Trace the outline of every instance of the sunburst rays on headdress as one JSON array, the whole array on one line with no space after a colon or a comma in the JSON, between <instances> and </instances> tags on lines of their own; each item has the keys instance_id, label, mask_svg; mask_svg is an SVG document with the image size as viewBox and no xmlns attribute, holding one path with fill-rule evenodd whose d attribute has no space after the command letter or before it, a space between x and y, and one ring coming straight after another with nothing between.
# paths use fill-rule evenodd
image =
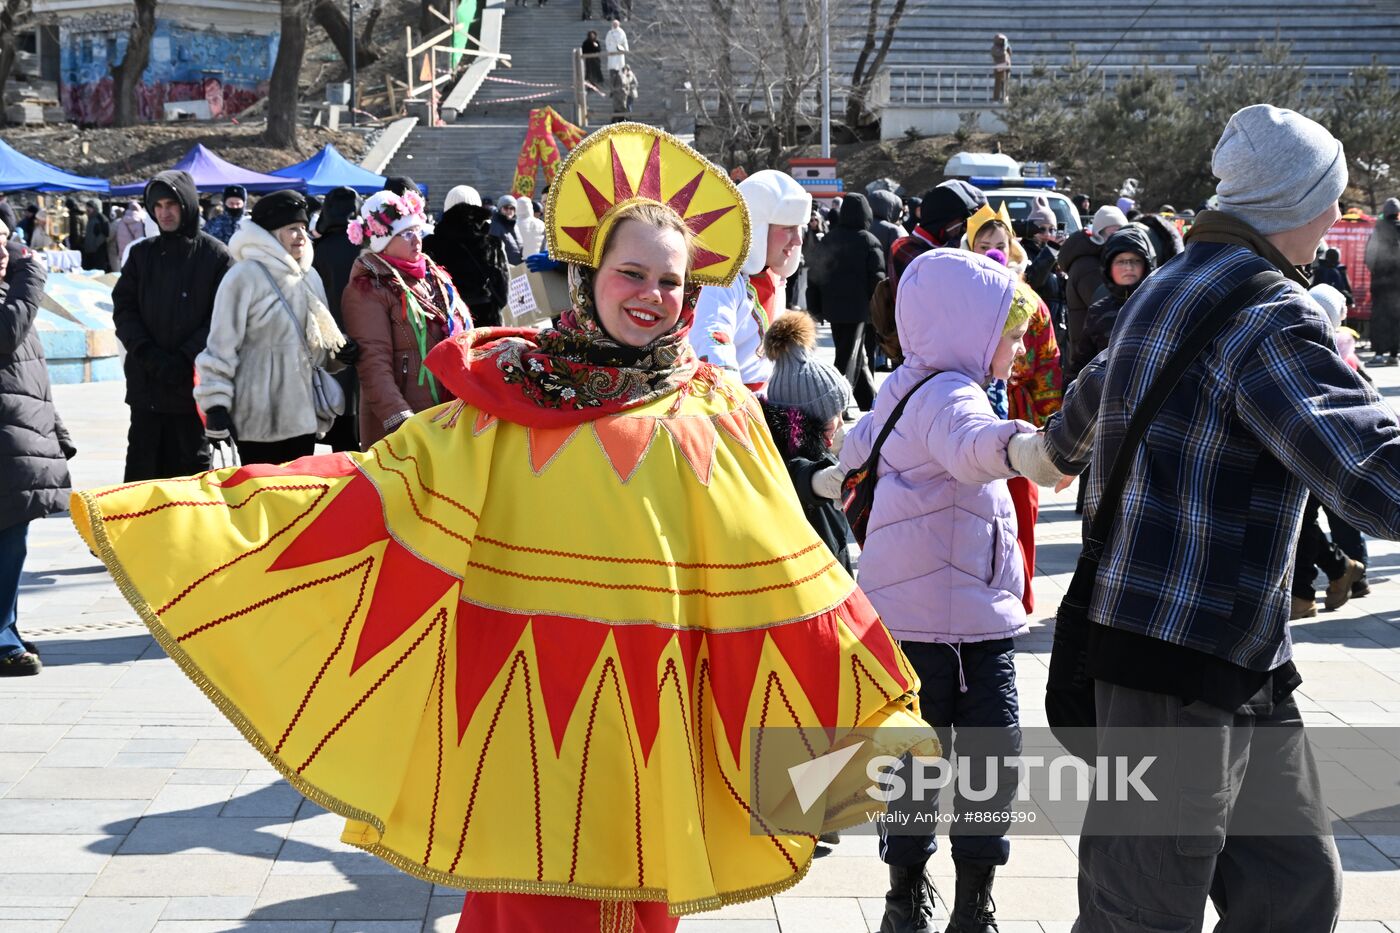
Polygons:
<instances>
[{"instance_id":1,"label":"sunburst rays on headdress","mask_svg":"<svg viewBox=\"0 0 1400 933\"><path fill-rule=\"evenodd\" d=\"M690 280L702 284L729 285L738 273L749 250L750 221L744 200L729 176L687 145L660 129L639 123L618 123L593 133L572 151L550 191L547 206L546 246L551 258L597 268L609 229L623 208L636 203L651 202L663 205L676 212L697 239Z\"/></svg>"}]
</instances>

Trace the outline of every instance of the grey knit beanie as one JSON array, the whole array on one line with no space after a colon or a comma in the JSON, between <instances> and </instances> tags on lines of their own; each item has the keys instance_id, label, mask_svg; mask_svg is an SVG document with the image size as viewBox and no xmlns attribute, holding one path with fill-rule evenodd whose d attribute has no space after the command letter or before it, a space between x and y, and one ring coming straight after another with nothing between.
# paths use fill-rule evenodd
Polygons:
<instances>
[{"instance_id":1,"label":"grey knit beanie","mask_svg":"<svg viewBox=\"0 0 1400 933\"><path fill-rule=\"evenodd\" d=\"M799 312L786 312L776 319L765 336L764 349L775 364L766 389L766 398L775 405L796 408L821 421L828 421L845 412L851 401L851 389L843 374L833 366L816 358L811 351L815 346L815 326L809 315Z\"/></svg>"},{"instance_id":2,"label":"grey knit beanie","mask_svg":"<svg viewBox=\"0 0 1400 933\"><path fill-rule=\"evenodd\" d=\"M1400 200L1392 196L1384 202L1381 212L1382 216L1395 216L1400 215Z\"/></svg>"},{"instance_id":3,"label":"grey knit beanie","mask_svg":"<svg viewBox=\"0 0 1400 933\"><path fill-rule=\"evenodd\" d=\"M1212 171L1219 180L1217 191L1219 210L1244 221L1265 236L1297 229L1314 220L1341 197L1349 177L1342 144L1321 125L1293 111L1261 104L1244 108L1232 115L1213 154Z\"/></svg>"}]
</instances>

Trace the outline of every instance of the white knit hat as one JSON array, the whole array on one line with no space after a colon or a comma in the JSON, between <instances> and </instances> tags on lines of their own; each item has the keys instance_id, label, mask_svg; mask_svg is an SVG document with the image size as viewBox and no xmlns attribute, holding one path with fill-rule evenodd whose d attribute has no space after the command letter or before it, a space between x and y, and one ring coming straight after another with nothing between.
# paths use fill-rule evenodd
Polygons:
<instances>
[{"instance_id":1,"label":"white knit hat","mask_svg":"<svg viewBox=\"0 0 1400 933\"><path fill-rule=\"evenodd\" d=\"M467 204L473 206L481 206L482 202L479 192L474 187L466 185L457 185L449 190L444 201L444 211L448 210L461 204Z\"/></svg>"},{"instance_id":2,"label":"white knit hat","mask_svg":"<svg viewBox=\"0 0 1400 933\"><path fill-rule=\"evenodd\" d=\"M402 197L386 190L382 190L369 197L362 206L359 217L351 221L347 228L347 236L354 245L367 241L372 252L381 253L396 235L410 229L419 228L426 234L431 233L433 229L426 216L424 203L420 194L415 191L405 191Z\"/></svg>"},{"instance_id":3,"label":"white knit hat","mask_svg":"<svg viewBox=\"0 0 1400 933\"><path fill-rule=\"evenodd\" d=\"M1340 326L1346 307L1346 301L1344 295L1332 285L1326 284L1319 284L1309 289L1309 295L1321 308L1327 315L1334 329Z\"/></svg>"},{"instance_id":4,"label":"white knit hat","mask_svg":"<svg viewBox=\"0 0 1400 933\"><path fill-rule=\"evenodd\" d=\"M1101 232L1105 227L1127 227L1128 221L1122 210L1115 206L1106 205L1098 208L1091 221L1091 240L1096 243L1102 245L1105 241L1108 234Z\"/></svg>"}]
</instances>

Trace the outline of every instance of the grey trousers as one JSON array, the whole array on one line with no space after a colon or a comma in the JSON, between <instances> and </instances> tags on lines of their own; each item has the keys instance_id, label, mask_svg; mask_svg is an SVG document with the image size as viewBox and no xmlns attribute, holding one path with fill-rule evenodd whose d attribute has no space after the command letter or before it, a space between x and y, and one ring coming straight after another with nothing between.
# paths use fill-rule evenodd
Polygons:
<instances>
[{"instance_id":1,"label":"grey trousers","mask_svg":"<svg viewBox=\"0 0 1400 933\"><path fill-rule=\"evenodd\" d=\"M1091 801L1080 843L1078 889L1080 913L1074 933L1195 933L1203 928L1206 897L1213 901L1220 917L1215 933L1327 933L1335 928L1340 910L1342 874L1316 767L1295 701L1290 697L1275 705L1263 693L1233 712L1167 695L1134 690L1098 682L1096 696L1101 756L1142 752L1142 729L1195 745L1188 766L1169 766L1163 786L1172 797L1162 797L1176 834L1153 834L1163 824L1158 818L1146 834L1134 831L1133 810L1111 802ZM1232 834L1239 826L1268 827L1268 835Z\"/></svg>"}]
</instances>

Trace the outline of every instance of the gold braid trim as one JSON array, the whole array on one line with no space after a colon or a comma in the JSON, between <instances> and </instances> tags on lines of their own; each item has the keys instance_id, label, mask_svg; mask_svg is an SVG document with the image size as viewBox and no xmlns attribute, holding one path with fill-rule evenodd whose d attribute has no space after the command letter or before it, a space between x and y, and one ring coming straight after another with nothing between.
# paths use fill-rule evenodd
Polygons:
<instances>
[{"instance_id":1,"label":"gold braid trim","mask_svg":"<svg viewBox=\"0 0 1400 933\"><path fill-rule=\"evenodd\" d=\"M283 778L307 799L344 818L369 824L381 837L386 825L378 816L348 804L307 781L284 764L244 714L196 665L137 589L108 538L97 503L90 492L76 492L85 509L85 516L72 515L75 523L85 518L98 552L121 593L168 656ZM812 862L811 850L797 872L777 882L676 903L668 902L666 888L614 888L580 884L462 876L437 870L377 842L345 840L414 877L443 886L479 892L564 896L607 902L634 901L666 902L671 917L703 912L778 894L798 884L805 876Z\"/></svg>"}]
</instances>

